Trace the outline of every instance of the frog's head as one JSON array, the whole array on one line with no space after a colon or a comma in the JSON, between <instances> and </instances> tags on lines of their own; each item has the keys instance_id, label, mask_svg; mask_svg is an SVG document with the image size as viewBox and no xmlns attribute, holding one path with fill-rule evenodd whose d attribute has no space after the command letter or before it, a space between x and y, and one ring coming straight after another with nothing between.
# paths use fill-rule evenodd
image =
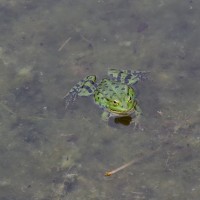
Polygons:
<instances>
[{"instance_id":1,"label":"frog's head","mask_svg":"<svg viewBox=\"0 0 200 200\"><path fill-rule=\"evenodd\" d=\"M109 111L110 112L119 115L128 115L134 111L136 107L135 93L134 89L128 86L127 85L124 91L123 89L120 93L120 96L119 94L115 95L112 96L114 97L110 99L106 99L108 100L107 104L107 108Z\"/></svg>"},{"instance_id":2,"label":"frog's head","mask_svg":"<svg viewBox=\"0 0 200 200\"><path fill-rule=\"evenodd\" d=\"M116 115L120 115L125 116L131 114L136 108L135 93L134 89L127 85L123 84L112 84L112 87L109 87L109 90L99 91L98 90L95 94L95 102L103 108L112 113Z\"/></svg>"}]
</instances>

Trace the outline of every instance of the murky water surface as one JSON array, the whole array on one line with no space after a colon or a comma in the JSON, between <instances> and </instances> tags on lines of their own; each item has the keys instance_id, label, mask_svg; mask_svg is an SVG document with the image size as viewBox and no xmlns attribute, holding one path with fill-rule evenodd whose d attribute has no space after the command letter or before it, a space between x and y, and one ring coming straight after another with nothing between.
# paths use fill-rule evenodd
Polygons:
<instances>
[{"instance_id":1,"label":"murky water surface","mask_svg":"<svg viewBox=\"0 0 200 200\"><path fill-rule=\"evenodd\" d=\"M98 199L105 200L134 200L198 200L200 195L200 102L200 81L199 42L200 28L199 24L200 2L185 0L139 0L133 1L125 0L82 0L45 0L41 1L33 0L0 0L0 163L0 200L50 200L69 200L73 199L82 200ZM138 83L136 87L138 101L143 113L141 124L142 129L134 129L133 125L125 126L112 120L108 123L101 120L101 110L92 102L92 98L79 98L66 112L63 97L71 88L74 84L86 76L92 74L96 75L99 80L106 75L108 68L139 70L150 71L149 79ZM134 160L131 165L109 177L105 177L104 174Z\"/></svg>"}]
</instances>

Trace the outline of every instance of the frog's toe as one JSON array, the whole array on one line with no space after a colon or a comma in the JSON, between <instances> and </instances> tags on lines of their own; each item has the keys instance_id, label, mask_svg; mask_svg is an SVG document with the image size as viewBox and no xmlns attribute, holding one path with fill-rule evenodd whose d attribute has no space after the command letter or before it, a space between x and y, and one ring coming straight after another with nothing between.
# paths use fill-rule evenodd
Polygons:
<instances>
[{"instance_id":1,"label":"frog's toe","mask_svg":"<svg viewBox=\"0 0 200 200\"><path fill-rule=\"evenodd\" d=\"M108 121L110 117L110 113L105 111L106 112L103 112L101 117L103 121Z\"/></svg>"},{"instance_id":2,"label":"frog's toe","mask_svg":"<svg viewBox=\"0 0 200 200\"><path fill-rule=\"evenodd\" d=\"M65 109L67 109L71 103L72 104L73 104L77 97L77 92L73 92L66 94L63 99L64 99L65 103Z\"/></svg>"},{"instance_id":3,"label":"frog's toe","mask_svg":"<svg viewBox=\"0 0 200 200\"><path fill-rule=\"evenodd\" d=\"M144 131L144 129L141 124L138 120L132 120L131 123L132 125L133 123L134 129L142 131Z\"/></svg>"},{"instance_id":4,"label":"frog's toe","mask_svg":"<svg viewBox=\"0 0 200 200\"><path fill-rule=\"evenodd\" d=\"M142 126L141 125L141 113L136 113L136 116L132 118L131 123L132 125L133 123L134 128L142 131L144 130Z\"/></svg>"}]
</instances>

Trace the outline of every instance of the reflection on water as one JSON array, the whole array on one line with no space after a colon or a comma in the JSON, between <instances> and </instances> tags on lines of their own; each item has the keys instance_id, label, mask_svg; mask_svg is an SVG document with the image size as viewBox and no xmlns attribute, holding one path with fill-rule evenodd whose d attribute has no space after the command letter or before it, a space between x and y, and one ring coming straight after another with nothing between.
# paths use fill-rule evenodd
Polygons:
<instances>
[{"instance_id":1,"label":"reflection on water","mask_svg":"<svg viewBox=\"0 0 200 200\"><path fill-rule=\"evenodd\" d=\"M199 91L200 86L199 49L198 43L199 29L198 21L199 17L198 2L188 1L142 1L95 1L91 0L83 1L32 1L18 0L17 2L0 0L1 15L0 76L0 130L0 199L14 199L18 200L29 199L52 199L56 200L73 199L128 199L169 200L189 199L198 200L200 195L199 162L200 141L199 132L200 128L199 117L200 106L198 102L200 98ZM150 79L137 85L138 100L143 112L141 123L141 129L135 129L129 117L112 119L108 124L101 120L101 111L95 106L90 98L79 98L69 110L65 110L63 97L73 85L87 75L93 74L102 78L108 68L126 69L150 71ZM105 172L111 169L116 169L136 159L140 160L108 177L104 176Z\"/></svg>"}]
</instances>

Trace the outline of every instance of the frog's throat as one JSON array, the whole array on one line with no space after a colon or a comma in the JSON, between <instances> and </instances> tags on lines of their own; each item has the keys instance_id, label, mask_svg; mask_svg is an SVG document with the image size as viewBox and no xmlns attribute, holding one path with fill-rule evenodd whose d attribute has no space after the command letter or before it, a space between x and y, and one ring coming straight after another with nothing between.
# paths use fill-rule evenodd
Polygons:
<instances>
[{"instance_id":1,"label":"frog's throat","mask_svg":"<svg viewBox=\"0 0 200 200\"><path fill-rule=\"evenodd\" d=\"M109 112L110 112L117 115L127 116L128 115L135 111L135 107L132 107L132 108L126 111L118 111L110 109L109 108Z\"/></svg>"}]
</instances>

